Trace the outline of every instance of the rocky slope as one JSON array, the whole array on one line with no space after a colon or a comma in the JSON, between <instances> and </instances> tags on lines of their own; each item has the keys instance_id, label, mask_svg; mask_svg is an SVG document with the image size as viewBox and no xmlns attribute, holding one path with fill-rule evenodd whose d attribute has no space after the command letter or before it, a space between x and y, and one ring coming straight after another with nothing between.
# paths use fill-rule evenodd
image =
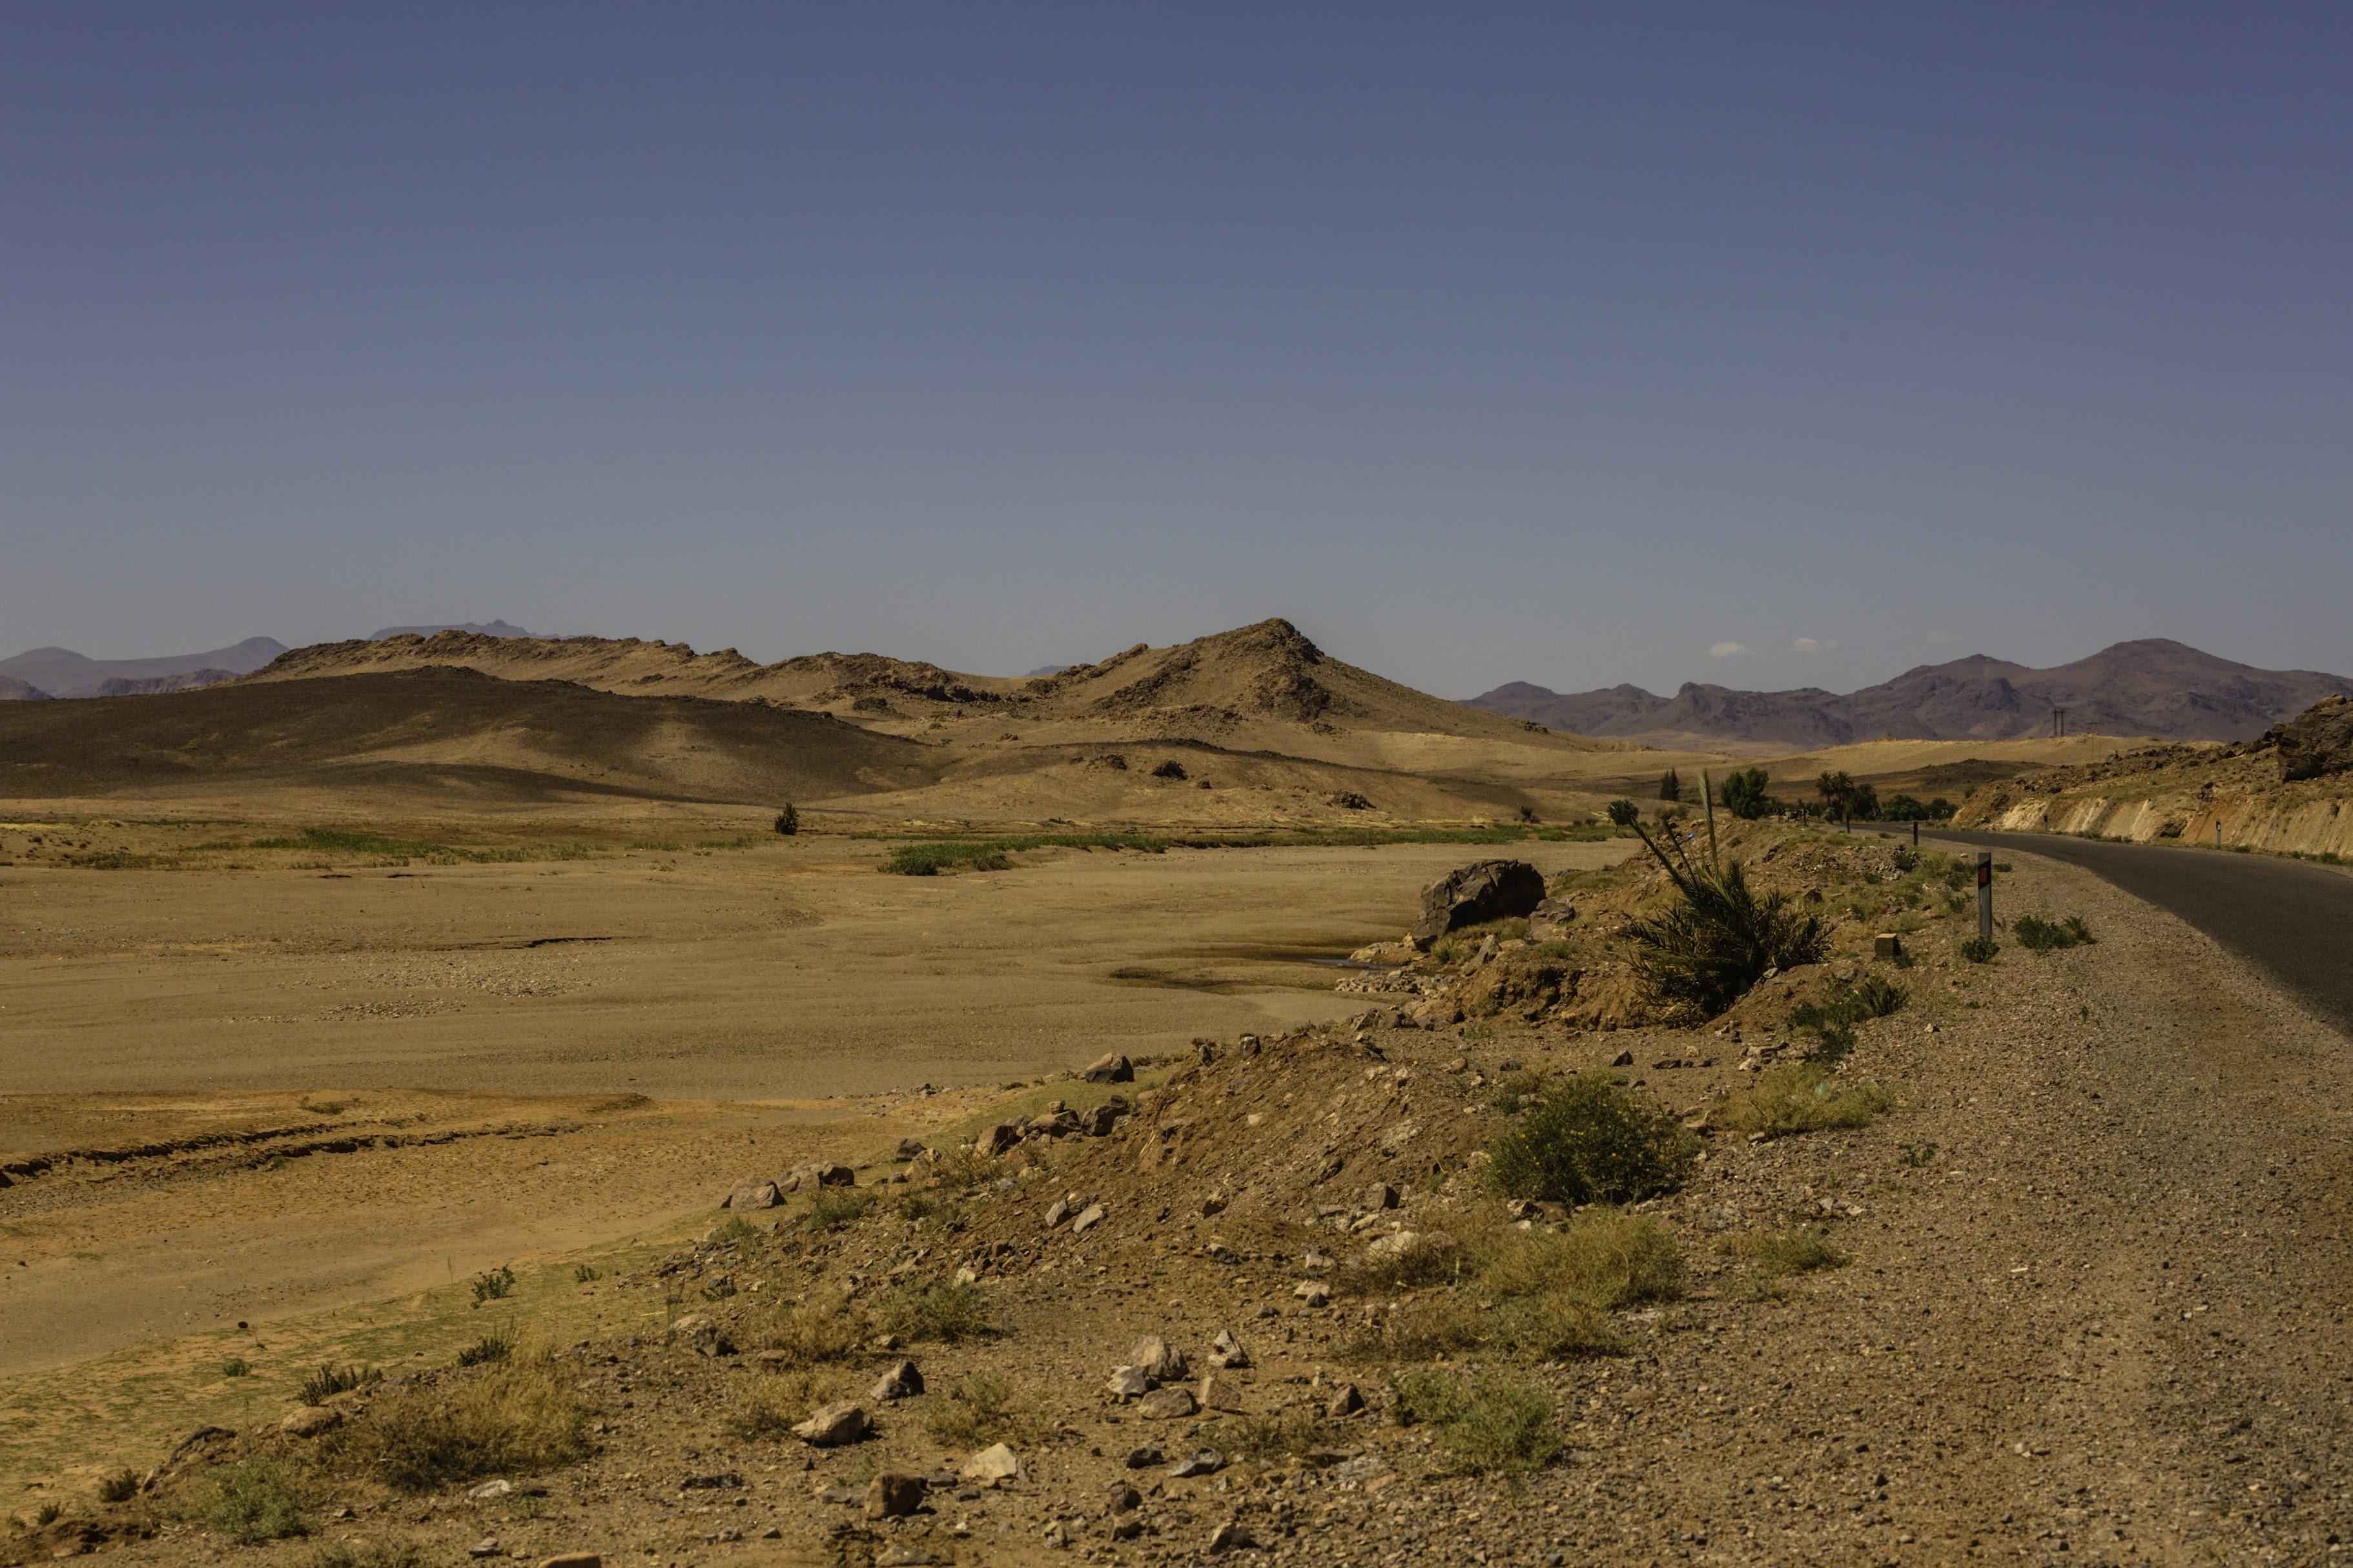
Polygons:
<instances>
[{"instance_id":1,"label":"rocky slope","mask_svg":"<svg viewBox=\"0 0 2353 1568\"><path fill-rule=\"evenodd\" d=\"M2331 697L2250 742L2219 747L2175 746L2144 748L2088 765L2042 770L1978 789L1961 805L1954 825L2008 831L2081 834L2144 843L2170 840L2316 857L2353 858L2353 701Z\"/></svg>"},{"instance_id":2,"label":"rocky slope","mask_svg":"<svg viewBox=\"0 0 2353 1568\"><path fill-rule=\"evenodd\" d=\"M1671 697L1659 697L1632 685L1564 696L1527 683L1513 682L1470 700L1472 706L1576 732L1685 745L1711 740L1803 747L1841 744L1888 736L1899 739L1991 740L2043 732L2053 707L2065 708L2070 731L2187 741L2245 741L2327 695L2353 693L2353 679L2313 671L2268 671L2228 661L2164 638L2119 643L2070 664L2042 670L1980 656L1913 668L1892 680L1844 695L1813 688L1763 693L1688 682Z\"/></svg>"}]
</instances>

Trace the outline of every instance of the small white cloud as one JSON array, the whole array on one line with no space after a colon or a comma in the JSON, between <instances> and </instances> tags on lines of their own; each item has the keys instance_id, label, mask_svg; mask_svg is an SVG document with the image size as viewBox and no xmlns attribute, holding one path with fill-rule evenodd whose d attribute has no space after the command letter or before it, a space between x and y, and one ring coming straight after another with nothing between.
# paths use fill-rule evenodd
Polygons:
<instances>
[{"instance_id":1,"label":"small white cloud","mask_svg":"<svg viewBox=\"0 0 2353 1568\"><path fill-rule=\"evenodd\" d=\"M1932 646L1957 646L1964 640L1957 635L1942 632L1929 632L1924 638L1926 643Z\"/></svg>"},{"instance_id":2,"label":"small white cloud","mask_svg":"<svg viewBox=\"0 0 2353 1568\"><path fill-rule=\"evenodd\" d=\"M1708 651L1712 658L1752 657L1757 650L1737 642L1725 641L1712 645Z\"/></svg>"},{"instance_id":3,"label":"small white cloud","mask_svg":"<svg viewBox=\"0 0 2353 1568\"><path fill-rule=\"evenodd\" d=\"M1802 653L1813 653L1833 650L1837 645L1834 639L1820 639L1802 636L1792 639L1791 649Z\"/></svg>"}]
</instances>

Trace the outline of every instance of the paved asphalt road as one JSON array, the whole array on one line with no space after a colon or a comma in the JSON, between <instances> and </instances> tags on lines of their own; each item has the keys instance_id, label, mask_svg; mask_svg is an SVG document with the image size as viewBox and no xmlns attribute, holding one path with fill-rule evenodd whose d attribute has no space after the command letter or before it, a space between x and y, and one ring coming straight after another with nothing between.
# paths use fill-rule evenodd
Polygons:
<instances>
[{"instance_id":1,"label":"paved asphalt road","mask_svg":"<svg viewBox=\"0 0 2353 1568\"><path fill-rule=\"evenodd\" d=\"M2353 875L2327 867L2264 856L2179 847L2113 844L2055 835L1933 832L1931 836L1991 848L2039 855L2089 869L2122 890L2175 913L2280 983L2338 1028L2353 1036Z\"/></svg>"}]
</instances>

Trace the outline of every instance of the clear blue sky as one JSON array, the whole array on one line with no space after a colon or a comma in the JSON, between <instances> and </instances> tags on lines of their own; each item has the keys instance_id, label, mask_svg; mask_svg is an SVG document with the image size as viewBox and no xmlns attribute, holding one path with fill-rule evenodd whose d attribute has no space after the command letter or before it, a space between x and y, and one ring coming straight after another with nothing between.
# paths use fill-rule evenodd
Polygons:
<instances>
[{"instance_id":1,"label":"clear blue sky","mask_svg":"<svg viewBox=\"0 0 2353 1568\"><path fill-rule=\"evenodd\" d=\"M1450 696L1501 682L1856 686L1968 650L2049 664L2127 637L2170 636L2251 663L2353 671L2353 7L2174 5L153 5L8 3L0 14L0 654L50 642L111 658L500 615L537 629L680 638L759 657L865 648L1007 673L1285 614L1340 656Z\"/></svg>"}]
</instances>

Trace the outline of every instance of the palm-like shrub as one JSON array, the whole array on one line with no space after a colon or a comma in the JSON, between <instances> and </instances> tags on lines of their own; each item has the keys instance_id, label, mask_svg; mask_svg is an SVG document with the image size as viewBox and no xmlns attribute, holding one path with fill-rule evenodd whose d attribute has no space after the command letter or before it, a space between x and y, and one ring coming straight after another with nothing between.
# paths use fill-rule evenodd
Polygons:
<instances>
[{"instance_id":1,"label":"palm-like shrub","mask_svg":"<svg viewBox=\"0 0 2353 1568\"><path fill-rule=\"evenodd\" d=\"M1635 963L1653 1001L1714 1016L1733 1004L1769 971L1820 962L1827 952L1827 935L1819 918L1802 914L1781 890L1759 893L1749 886L1740 861L1717 861L1712 808L1709 813L1709 853L1704 866L1694 861L1672 832L1656 838L1637 825L1637 832L1674 884L1678 900L1660 915L1634 922L1631 933L1640 949Z\"/></svg>"}]
</instances>

